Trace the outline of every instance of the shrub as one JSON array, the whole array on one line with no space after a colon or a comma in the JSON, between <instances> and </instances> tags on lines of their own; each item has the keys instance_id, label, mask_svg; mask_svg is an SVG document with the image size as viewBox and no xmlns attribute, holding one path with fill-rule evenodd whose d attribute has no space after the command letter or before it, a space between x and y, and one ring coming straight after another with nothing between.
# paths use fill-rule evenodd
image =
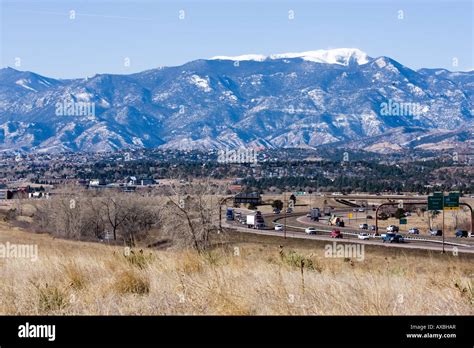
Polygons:
<instances>
[{"instance_id":1,"label":"shrub","mask_svg":"<svg viewBox=\"0 0 474 348\"><path fill-rule=\"evenodd\" d=\"M80 290L84 288L85 287L86 279L85 274L82 269L81 269L74 263L70 263L68 264L63 266L64 273L67 278L68 282L68 286L75 290Z\"/></svg>"},{"instance_id":2,"label":"shrub","mask_svg":"<svg viewBox=\"0 0 474 348\"><path fill-rule=\"evenodd\" d=\"M41 312L50 312L60 310L66 307L68 303L67 296L66 292L62 289L56 286L49 286L47 283L43 286L39 285L35 285L38 291L38 307Z\"/></svg>"},{"instance_id":3,"label":"shrub","mask_svg":"<svg viewBox=\"0 0 474 348\"><path fill-rule=\"evenodd\" d=\"M131 270L127 270L119 274L115 282L115 288L118 293L123 294L131 293L143 295L149 293L150 289L150 283L148 279L143 275L135 271Z\"/></svg>"},{"instance_id":4,"label":"shrub","mask_svg":"<svg viewBox=\"0 0 474 348\"><path fill-rule=\"evenodd\" d=\"M315 270L313 260L298 253L294 251L291 251L287 253L282 253L282 258L285 263L293 267L297 267L299 268L303 267L307 269L314 270Z\"/></svg>"},{"instance_id":5,"label":"shrub","mask_svg":"<svg viewBox=\"0 0 474 348\"><path fill-rule=\"evenodd\" d=\"M128 263L139 268L139 269L143 269L153 261L153 254L150 253L147 255L141 250L138 252L131 250L129 254L124 254L125 259L129 262Z\"/></svg>"}]
</instances>

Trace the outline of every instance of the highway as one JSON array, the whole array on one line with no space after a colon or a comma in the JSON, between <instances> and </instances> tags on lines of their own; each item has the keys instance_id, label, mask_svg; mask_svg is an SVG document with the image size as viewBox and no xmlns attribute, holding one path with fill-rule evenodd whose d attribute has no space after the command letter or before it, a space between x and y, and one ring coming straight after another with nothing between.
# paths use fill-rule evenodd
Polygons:
<instances>
[{"instance_id":1,"label":"highway","mask_svg":"<svg viewBox=\"0 0 474 348\"><path fill-rule=\"evenodd\" d=\"M267 226L266 229L253 229L241 224L237 221L226 221L225 214L222 218L222 226L237 232L302 239L317 240L332 242L353 243L386 247L443 251L441 237L423 236L416 235L412 236L404 235L405 243L383 243L380 236L371 237L369 240L364 240L358 239L358 235L361 231L371 233L370 231L356 229L352 227L342 227L329 226L326 219L319 222L310 221L307 217L305 213L286 214L286 231L275 231L273 226L278 223L284 224L285 215L263 214L264 219ZM448 253L474 253L474 242L473 238L467 238L460 239L448 237L445 243L445 251ZM339 229L343 235L342 239L331 238L329 235L334 228ZM304 230L308 226L316 227L316 234L312 235L306 234ZM340 208L334 213L347 213L352 211L352 208ZM255 212L245 209L236 209L236 211L240 211L243 215Z\"/></svg>"}]
</instances>

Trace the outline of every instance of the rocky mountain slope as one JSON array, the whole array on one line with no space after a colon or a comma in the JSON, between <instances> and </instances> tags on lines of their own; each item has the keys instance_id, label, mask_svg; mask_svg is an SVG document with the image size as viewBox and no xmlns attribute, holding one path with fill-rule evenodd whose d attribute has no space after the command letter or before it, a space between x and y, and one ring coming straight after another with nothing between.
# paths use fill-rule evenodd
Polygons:
<instances>
[{"instance_id":1,"label":"rocky mountain slope","mask_svg":"<svg viewBox=\"0 0 474 348\"><path fill-rule=\"evenodd\" d=\"M388 57L371 58L356 48L262 56L218 57L190 62L181 66L155 69L129 75L100 74L86 79L58 80L9 68L0 70L0 149L36 151L105 151L128 147L200 148L204 149L247 146L286 147L311 147L331 143L381 151L395 151L399 148L420 146L436 138L437 133L460 142L472 138L474 102L474 72L452 72L442 69L423 69L415 71Z\"/></svg>"}]
</instances>

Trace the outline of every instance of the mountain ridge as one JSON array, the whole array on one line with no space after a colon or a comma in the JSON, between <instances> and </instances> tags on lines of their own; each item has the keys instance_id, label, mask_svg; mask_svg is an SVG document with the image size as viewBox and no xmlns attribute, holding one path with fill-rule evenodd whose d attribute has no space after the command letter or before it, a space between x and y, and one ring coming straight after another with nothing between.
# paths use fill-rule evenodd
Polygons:
<instances>
[{"instance_id":1,"label":"mountain ridge","mask_svg":"<svg viewBox=\"0 0 474 348\"><path fill-rule=\"evenodd\" d=\"M326 54L331 58L344 57L332 64L308 60L308 52L318 52L309 58L319 59L321 51L309 51L298 54L273 55L263 60L243 60L213 59L200 59L178 66L153 69L128 75L100 74L84 79L53 79L30 72L24 72L9 68L0 69L0 150L51 151L108 151L129 147L156 147L186 149L201 149L250 146L283 147L315 147L325 144L353 144L363 138L377 137L400 127L417 127L427 134L473 127L474 72L451 72L445 69L419 69L415 71L388 57L381 57L351 60L351 52L344 55ZM384 115L388 105L403 111L405 104L419 111L409 114L397 114L393 108L388 111L393 114ZM94 105L94 114L74 114L82 104ZM58 104L73 113L58 113ZM413 141L405 141L400 147L405 147ZM357 50L358 57L366 57Z\"/></svg>"}]
</instances>

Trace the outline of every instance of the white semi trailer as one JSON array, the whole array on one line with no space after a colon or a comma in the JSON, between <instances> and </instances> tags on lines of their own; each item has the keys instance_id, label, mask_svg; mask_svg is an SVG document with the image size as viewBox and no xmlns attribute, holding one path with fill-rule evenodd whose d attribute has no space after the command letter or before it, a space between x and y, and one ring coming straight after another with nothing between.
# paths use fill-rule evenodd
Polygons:
<instances>
[{"instance_id":1,"label":"white semi trailer","mask_svg":"<svg viewBox=\"0 0 474 348\"><path fill-rule=\"evenodd\" d=\"M246 217L247 228L263 229L265 226L264 220L260 212L256 212L258 213L247 215Z\"/></svg>"}]
</instances>

